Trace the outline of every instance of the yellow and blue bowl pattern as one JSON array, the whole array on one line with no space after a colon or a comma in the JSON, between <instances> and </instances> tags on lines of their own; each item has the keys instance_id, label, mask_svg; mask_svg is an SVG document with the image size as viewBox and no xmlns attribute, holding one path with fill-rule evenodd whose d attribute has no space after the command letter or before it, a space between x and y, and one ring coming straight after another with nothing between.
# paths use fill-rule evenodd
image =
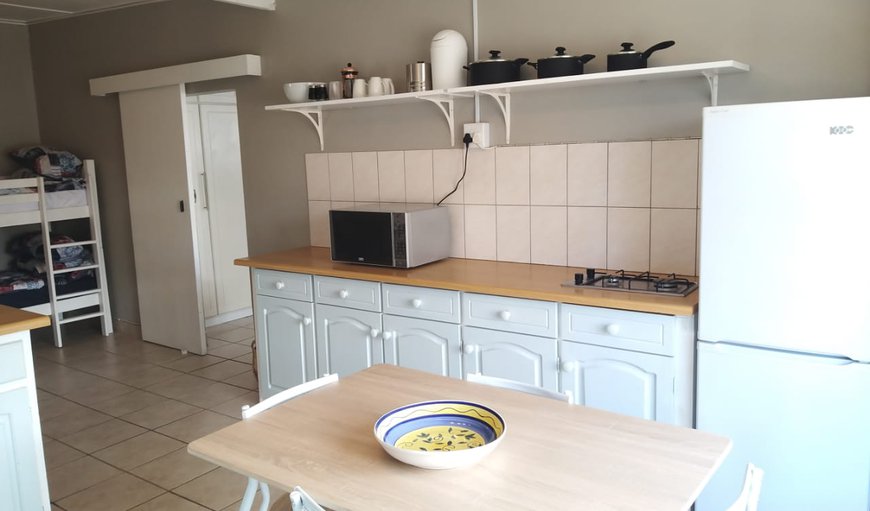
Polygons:
<instances>
[{"instance_id":1,"label":"yellow and blue bowl pattern","mask_svg":"<svg viewBox=\"0 0 870 511\"><path fill-rule=\"evenodd\" d=\"M386 451L396 459L419 467L440 469L467 466L480 460L492 451L505 434L506 429L504 419L491 408L472 402L456 400L441 400L411 404L392 410L376 421L374 431L376 437Z\"/></svg>"}]
</instances>

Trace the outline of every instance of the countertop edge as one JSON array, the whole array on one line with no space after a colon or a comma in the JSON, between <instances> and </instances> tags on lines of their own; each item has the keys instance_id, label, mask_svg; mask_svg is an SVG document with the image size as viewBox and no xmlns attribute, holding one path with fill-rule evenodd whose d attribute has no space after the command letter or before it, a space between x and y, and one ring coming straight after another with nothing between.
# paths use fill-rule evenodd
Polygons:
<instances>
[{"instance_id":1,"label":"countertop edge","mask_svg":"<svg viewBox=\"0 0 870 511\"><path fill-rule=\"evenodd\" d=\"M0 335L5 335L21 331L30 330L51 325L51 321L48 316L6 306L0 305Z\"/></svg>"}]
</instances>

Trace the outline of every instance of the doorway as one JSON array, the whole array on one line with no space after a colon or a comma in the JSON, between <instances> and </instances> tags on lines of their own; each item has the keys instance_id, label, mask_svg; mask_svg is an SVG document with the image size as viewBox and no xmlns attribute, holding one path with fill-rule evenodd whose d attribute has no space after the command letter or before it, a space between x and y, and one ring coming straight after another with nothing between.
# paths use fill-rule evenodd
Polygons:
<instances>
[{"instance_id":1,"label":"doorway","mask_svg":"<svg viewBox=\"0 0 870 511\"><path fill-rule=\"evenodd\" d=\"M212 326L252 315L250 280L246 268L233 265L234 260L248 255L244 197L236 99L235 91L187 95L186 105L188 122L185 127L185 138L189 156L190 181L194 191L193 215L200 261L200 280L205 327Z\"/></svg>"}]
</instances>

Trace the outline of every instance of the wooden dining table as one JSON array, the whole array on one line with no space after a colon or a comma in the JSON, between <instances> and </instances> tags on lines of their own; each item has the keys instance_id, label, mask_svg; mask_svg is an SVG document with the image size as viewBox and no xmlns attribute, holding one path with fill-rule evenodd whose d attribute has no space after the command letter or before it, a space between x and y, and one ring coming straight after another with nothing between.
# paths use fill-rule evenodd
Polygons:
<instances>
[{"instance_id":1,"label":"wooden dining table","mask_svg":"<svg viewBox=\"0 0 870 511\"><path fill-rule=\"evenodd\" d=\"M192 442L187 448L191 454L287 491L299 485L322 505L336 511L413 510L688 510L730 450L731 440L708 433L603 411L528 394L389 365L377 365L293 399ZM427 470L404 464L387 455L373 435L373 425L381 415L397 407L416 402L439 399L457 399L481 403L501 413L508 428L502 441L490 455L471 467L445 470Z\"/></svg>"}]
</instances>

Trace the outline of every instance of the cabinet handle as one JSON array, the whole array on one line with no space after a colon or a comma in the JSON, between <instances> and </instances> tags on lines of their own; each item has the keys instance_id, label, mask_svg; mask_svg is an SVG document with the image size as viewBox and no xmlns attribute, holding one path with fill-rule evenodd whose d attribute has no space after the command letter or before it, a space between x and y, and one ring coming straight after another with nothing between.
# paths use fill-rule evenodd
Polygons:
<instances>
[{"instance_id":1,"label":"cabinet handle","mask_svg":"<svg viewBox=\"0 0 870 511\"><path fill-rule=\"evenodd\" d=\"M393 338L394 335L393 332L389 331L384 331L382 336L384 340L388 340Z\"/></svg>"},{"instance_id":2,"label":"cabinet handle","mask_svg":"<svg viewBox=\"0 0 870 511\"><path fill-rule=\"evenodd\" d=\"M414 308L420 308L422 305L422 300L418 298L414 298L411 303Z\"/></svg>"},{"instance_id":3,"label":"cabinet handle","mask_svg":"<svg viewBox=\"0 0 870 511\"><path fill-rule=\"evenodd\" d=\"M618 324L608 324L605 329L608 334L615 336L619 334L620 332L620 325Z\"/></svg>"},{"instance_id":4,"label":"cabinet handle","mask_svg":"<svg viewBox=\"0 0 870 511\"><path fill-rule=\"evenodd\" d=\"M373 338L378 336L380 332L378 329L372 328L370 331L370 336Z\"/></svg>"},{"instance_id":5,"label":"cabinet handle","mask_svg":"<svg viewBox=\"0 0 870 511\"><path fill-rule=\"evenodd\" d=\"M282 281L277 281L275 284L275 288L279 290L284 289L285 285L286 284Z\"/></svg>"},{"instance_id":6,"label":"cabinet handle","mask_svg":"<svg viewBox=\"0 0 870 511\"><path fill-rule=\"evenodd\" d=\"M474 353L476 350L476 346L472 344L466 344L463 348L464 353L469 355Z\"/></svg>"},{"instance_id":7,"label":"cabinet handle","mask_svg":"<svg viewBox=\"0 0 870 511\"><path fill-rule=\"evenodd\" d=\"M302 321L303 325L308 326L312 323L312 319L309 317L304 317Z\"/></svg>"},{"instance_id":8,"label":"cabinet handle","mask_svg":"<svg viewBox=\"0 0 870 511\"><path fill-rule=\"evenodd\" d=\"M345 299L349 296L349 292L347 290L343 289L341 290L340 290L338 294L341 299Z\"/></svg>"},{"instance_id":9,"label":"cabinet handle","mask_svg":"<svg viewBox=\"0 0 870 511\"><path fill-rule=\"evenodd\" d=\"M578 365L576 361L563 361L561 364L561 370L564 372L573 372L577 370Z\"/></svg>"},{"instance_id":10,"label":"cabinet handle","mask_svg":"<svg viewBox=\"0 0 870 511\"><path fill-rule=\"evenodd\" d=\"M502 320L507 321L509 320L511 316L511 312L507 310L503 310L499 312L499 316Z\"/></svg>"}]
</instances>

